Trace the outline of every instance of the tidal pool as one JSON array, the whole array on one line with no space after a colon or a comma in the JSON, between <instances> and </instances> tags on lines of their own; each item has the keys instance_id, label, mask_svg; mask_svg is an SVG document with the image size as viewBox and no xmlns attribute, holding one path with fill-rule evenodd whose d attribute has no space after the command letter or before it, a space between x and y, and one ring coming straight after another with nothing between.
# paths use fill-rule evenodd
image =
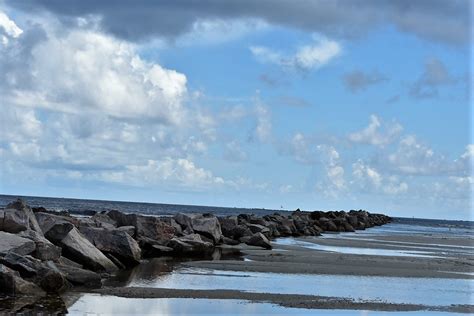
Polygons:
<instances>
[{"instance_id":1,"label":"tidal pool","mask_svg":"<svg viewBox=\"0 0 474 316\"><path fill-rule=\"evenodd\" d=\"M273 244L278 245L295 246L322 251L336 252L341 253L351 254L368 255L389 256L420 257L426 257L435 258L441 256L430 254L428 254L434 250L432 249L420 250L414 250L417 249L423 249L422 247L418 247L412 250L396 250L390 249L370 248L356 247L334 246L321 245L316 243L305 241L300 239L290 238L279 238L275 240L274 239Z\"/></svg>"},{"instance_id":2,"label":"tidal pool","mask_svg":"<svg viewBox=\"0 0 474 316\"><path fill-rule=\"evenodd\" d=\"M162 299L146 299L126 298L111 296L103 296L95 294L85 294L72 305L68 309L70 315L104 314L111 315L149 314L158 315L207 315L211 314L226 315L348 315L368 316L371 315L402 315L406 316L427 315L458 315L453 313L424 311L416 312L388 312L357 310L331 310L288 308L277 305L266 303L257 303L240 300L225 300L191 299L174 298Z\"/></svg>"},{"instance_id":3,"label":"tidal pool","mask_svg":"<svg viewBox=\"0 0 474 316\"><path fill-rule=\"evenodd\" d=\"M462 279L410 278L394 277L357 276L337 275L313 275L226 271L190 268L181 268L171 273L160 275L154 278L136 279L130 282L128 286L185 289L228 289L264 293L298 294L350 298L358 300L383 301L393 303L399 303L431 305L473 304L472 291L474 284L474 280Z\"/></svg>"}]
</instances>

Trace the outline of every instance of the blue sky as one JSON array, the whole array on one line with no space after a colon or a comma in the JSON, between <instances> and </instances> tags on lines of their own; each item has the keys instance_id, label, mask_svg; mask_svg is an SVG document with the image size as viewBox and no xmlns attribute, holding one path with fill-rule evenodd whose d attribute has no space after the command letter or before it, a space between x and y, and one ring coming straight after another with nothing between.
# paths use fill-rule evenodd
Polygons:
<instances>
[{"instance_id":1,"label":"blue sky","mask_svg":"<svg viewBox=\"0 0 474 316\"><path fill-rule=\"evenodd\" d=\"M359 0L355 11L353 1L274 2L215 2L211 0L194 4L190 2L122 2L113 6L107 1L44 1L28 2L0 1L0 87L2 112L0 136L0 193L192 204L296 209L366 209L398 216L461 219L472 219L473 163L470 53L472 46L469 32L472 9L467 1L381 1Z\"/></svg>"}]
</instances>

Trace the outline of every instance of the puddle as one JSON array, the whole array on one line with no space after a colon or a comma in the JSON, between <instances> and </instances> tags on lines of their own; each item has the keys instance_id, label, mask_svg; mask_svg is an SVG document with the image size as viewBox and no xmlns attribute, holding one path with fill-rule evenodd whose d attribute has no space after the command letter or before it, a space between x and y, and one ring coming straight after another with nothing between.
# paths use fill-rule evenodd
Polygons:
<instances>
[{"instance_id":1,"label":"puddle","mask_svg":"<svg viewBox=\"0 0 474 316\"><path fill-rule=\"evenodd\" d=\"M434 258L439 257L434 255L428 254L428 251L414 250L395 250L391 249L369 248L354 247L334 246L327 246L292 238L279 238L275 240L274 239L273 244L277 245L294 246L302 247L315 250L333 252L349 254L368 255L389 256L419 257L427 257Z\"/></svg>"},{"instance_id":2,"label":"puddle","mask_svg":"<svg viewBox=\"0 0 474 316\"><path fill-rule=\"evenodd\" d=\"M230 289L263 293L301 294L350 298L360 300L376 300L397 303L407 303L429 305L473 304L471 290L474 285L474 280L460 279L403 278L397 277L380 277L329 275L308 275L250 272L225 271L189 268L181 268L169 274L159 276L154 279L137 279L129 283L129 286L184 289Z\"/></svg>"},{"instance_id":3,"label":"puddle","mask_svg":"<svg viewBox=\"0 0 474 316\"><path fill-rule=\"evenodd\" d=\"M348 315L356 315L360 316L377 315L402 315L406 316L427 315L458 315L453 313L447 313L443 312L435 313L426 311L416 312L390 312L347 310L324 310L310 309L288 308L277 305L266 303L253 303L242 300L225 300L191 299L174 298L168 299L134 299L109 296L102 296L94 294L85 294L69 308L69 315L100 314L107 314L111 315L122 314L134 314L173 315L187 315L194 314L207 315L211 314L220 315Z\"/></svg>"},{"instance_id":4,"label":"puddle","mask_svg":"<svg viewBox=\"0 0 474 316\"><path fill-rule=\"evenodd\" d=\"M245 260L249 261L251 259L245 259L240 251L233 249L226 249L216 248L214 252L210 255L199 257L186 258L174 257L162 257L154 258L144 261L139 265L131 269L119 271L116 275L105 281L104 286L126 286L130 284L135 284L135 282L150 283L154 282L154 280L165 277L180 267L181 263L198 260L239 260L243 261Z\"/></svg>"}]
</instances>

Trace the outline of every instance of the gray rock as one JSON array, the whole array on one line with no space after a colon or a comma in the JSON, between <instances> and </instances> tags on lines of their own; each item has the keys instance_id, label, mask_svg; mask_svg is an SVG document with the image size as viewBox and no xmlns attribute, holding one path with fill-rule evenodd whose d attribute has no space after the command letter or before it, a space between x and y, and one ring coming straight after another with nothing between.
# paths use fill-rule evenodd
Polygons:
<instances>
[{"instance_id":1,"label":"gray rock","mask_svg":"<svg viewBox=\"0 0 474 316\"><path fill-rule=\"evenodd\" d=\"M36 217L43 233L45 237L53 243L57 243L67 236L68 234L75 226L70 219L65 216L54 215L52 214L39 212L36 213Z\"/></svg>"},{"instance_id":2,"label":"gray rock","mask_svg":"<svg viewBox=\"0 0 474 316\"><path fill-rule=\"evenodd\" d=\"M249 245L262 247L266 249L272 249L272 247L270 241L261 233L257 233L250 237L249 240L245 243Z\"/></svg>"},{"instance_id":3,"label":"gray rock","mask_svg":"<svg viewBox=\"0 0 474 316\"><path fill-rule=\"evenodd\" d=\"M109 229L113 229L117 227L117 222L105 213L96 213L95 215L90 218L90 220L94 223L96 227L101 227Z\"/></svg>"},{"instance_id":4,"label":"gray rock","mask_svg":"<svg viewBox=\"0 0 474 316\"><path fill-rule=\"evenodd\" d=\"M209 214L205 214L200 216L196 216L192 218L192 227L194 231L208 238L210 238L214 241L214 245L220 243L222 238L222 234L220 224L216 216Z\"/></svg>"},{"instance_id":5,"label":"gray rock","mask_svg":"<svg viewBox=\"0 0 474 316\"><path fill-rule=\"evenodd\" d=\"M112 272L117 270L117 268L110 259L109 259L89 241L74 227L60 242L60 244L63 250L63 255L68 258L81 264L87 268L97 272Z\"/></svg>"},{"instance_id":6,"label":"gray rock","mask_svg":"<svg viewBox=\"0 0 474 316\"><path fill-rule=\"evenodd\" d=\"M36 247L35 242L28 239L17 236L17 235L1 231L0 232L0 253L14 252L21 255L26 255L31 253L35 251Z\"/></svg>"},{"instance_id":7,"label":"gray rock","mask_svg":"<svg viewBox=\"0 0 474 316\"><path fill-rule=\"evenodd\" d=\"M189 214L179 213L174 216L174 220L182 227L184 233L190 234L193 232L198 233L204 236L213 240L214 244L221 242L222 236L221 226L217 217L211 214Z\"/></svg>"},{"instance_id":8,"label":"gray rock","mask_svg":"<svg viewBox=\"0 0 474 316\"><path fill-rule=\"evenodd\" d=\"M83 286L94 288L98 288L102 287L101 276L97 273L87 270L71 265L58 264L57 267L64 275L67 280L74 285Z\"/></svg>"},{"instance_id":9,"label":"gray rock","mask_svg":"<svg viewBox=\"0 0 474 316\"><path fill-rule=\"evenodd\" d=\"M101 228L81 227L80 231L93 245L106 254L110 254L116 258L127 267L130 267L139 264L141 257L141 250L137 242L127 233L118 229L108 230Z\"/></svg>"},{"instance_id":10,"label":"gray rock","mask_svg":"<svg viewBox=\"0 0 474 316\"><path fill-rule=\"evenodd\" d=\"M0 263L0 293L4 294L13 295L19 295L23 294L28 295L43 295L45 294L43 290L32 282L28 282L21 278L18 272L11 269Z\"/></svg>"},{"instance_id":11,"label":"gray rock","mask_svg":"<svg viewBox=\"0 0 474 316\"><path fill-rule=\"evenodd\" d=\"M79 268L83 268L84 267L80 264L69 259L65 257L61 256L57 261L58 265L62 265L71 266Z\"/></svg>"},{"instance_id":12,"label":"gray rock","mask_svg":"<svg viewBox=\"0 0 474 316\"><path fill-rule=\"evenodd\" d=\"M133 226L121 226L117 228L117 230L125 232L131 236L132 238L135 237L135 227Z\"/></svg>"},{"instance_id":13,"label":"gray rock","mask_svg":"<svg viewBox=\"0 0 474 316\"><path fill-rule=\"evenodd\" d=\"M18 199L18 200L7 205L5 209L0 214L0 230L12 233L18 233L18 232L30 229L35 231L41 234L42 232L40 228L33 212L29 206L25 204L24 200Z\"/></svg>"},{"instance_id":14,"label":"gray rock","mask_svg":"<svg viewBox=\"0 0 474 316\"><path fill-rule=\"evenodd\" d=\"M37 258L44 261L52 260L54 261L58 259L61 255L61 248L53 244L42 235L32 230L26 230L28 231L23 231L18 234L18 236L29 239L35 242L36 248L32 255Z\"/></svg>"},{"instance_id":15,"label":"gray rock","mask_svg":"<svg viewBox=\"0 0 474 316\"><path fill-rule=\"evenodd\" d=\"M259 224L247 224L247 226L253 234L259 232L263 234L267 234L271 231L268 228Z\"/></svg>"},{"instance_id":16,"label":"gray rock","mask_svg":"<svg viewBox=\"0 0 474 316\"><path fill-rule=\"evenodd\" d=\"M240 242L237 240L233 240L235 239L229 238L224 236L223 239L223 243L229 245L238 245Z\"/></svg>"},{"instance_id":17,"label":"gray rock","mask_svg":"<svg viewBox=\"0 0 474 316\"><path fill-rule=\"evenodd\" d=\"M58 293L63 292L68 287L65 279L61 273L52 261L43 262L31 256L19 255L15 253L9 253L5 256L0 258L0 263L19 272L21 277L38 285L47 292L52 293Z\"/></svg>"},{"instance_id":18,"label":"gray rock","mask_svg":"<svg viewBox=\"0 0 474 316\"><path fill-rule=\"evenodd\" d=\"M231 216L227 217L218 217L218 218L221 228L222 233L225 237L232 238L234 237L234 228L238 225L238 221L237 216Z\"/></svg>"},{"instance_id":19,"label":"gray rock","mask_svg":"<svg viewBox=\"0 0 474 316\"><path fill-rule=\"evenodd\" d=\"M213 244L208 242L202 241L200 234L191 234L181 237L176 237L172 239L168 242L167 246L173 249L175 253L182 254L204 254L209 252L213 250Z\"/></svg>"}]
</instances>

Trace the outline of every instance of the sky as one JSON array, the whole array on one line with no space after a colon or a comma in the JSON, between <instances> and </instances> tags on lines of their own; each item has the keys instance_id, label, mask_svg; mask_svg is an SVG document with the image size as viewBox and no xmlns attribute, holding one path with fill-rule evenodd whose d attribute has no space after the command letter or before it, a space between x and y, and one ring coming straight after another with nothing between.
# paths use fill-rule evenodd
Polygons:
<instances>
[{"instance_id":1,"label":"sky","mask_svg":"<svg viewBox=\"0 0 474 316\"><path fill-rule=\"evenodd\" d=\"M0 193L9 194L238 207L317 210L365 209L395 216L472 220L473 188L472 67L472 2L451 0L255 1L184 1L0 0Z\"/></svg>"}]
</instances>

